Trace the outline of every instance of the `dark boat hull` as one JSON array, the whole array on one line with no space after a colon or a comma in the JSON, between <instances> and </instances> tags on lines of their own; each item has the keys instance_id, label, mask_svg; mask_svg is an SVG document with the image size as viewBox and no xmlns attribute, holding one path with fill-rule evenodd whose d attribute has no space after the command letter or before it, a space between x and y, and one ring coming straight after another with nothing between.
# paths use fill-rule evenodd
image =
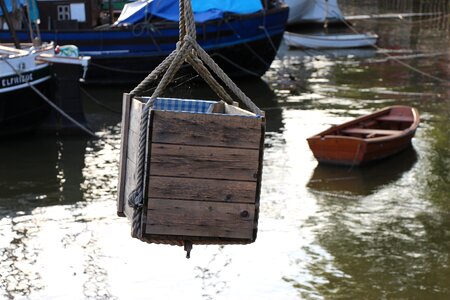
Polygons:
<instances>
[{"instance_id":1,"label":"dark boat hull","mask_svg":"<svg viewBox=\"0 0 450 300\"><path fill-rule=\"evenodd\" d=\"M259 40L244 44L239 44L232 47L217 48L207 51L214 60L224 71L229 76L233 78L246 77L261 77L269 68L276 53L271 44L267 39ZM145 78L150 72L160 64L167 55L143 55L124 58L119 56L113 57L108 56L92 58L86 78L86 82L91 84L114 83L131 83L138 82ZM191 67L183 67L180 72L181 75L193 75L194 72ZM271 37L272 42L276 45L281 44L282 34ZM249 49L256 53L257 55L252 54Z\"/></svg>"},{"instance_id":2,"label":"dark boat hull","mask_svg":"<svg viewBox=\"0 0 450 300\"><path fill-rule=\"evenodd\" d=\"M33 131L42 123L49 114L50 108L39 95L28 86L23 86L16 89L0 90L0 136L8 136L26 133ZM39 71L43 77L34 86L45 95L49 95L50 91L50 80L48 67L43 70ZM44 76L46 72L47 76Z\"/></svg>"},{"instance_id":3,"label":"dark boat hull","mask_svg":"<svg viewBox=\"0 0 450 300\"><path fill-rule=\"evenodd\" d=\"M91 56L91 61L86 79L87 83L136 82L144 78L166 57L174 50L179 35L178 23L168 22L135 26L131 28L119 28L103 30L51 31L42 31L41 36L43 41L52 41L59 45L65 45L72 44L77 46L81 55ZM283 35L289 11L288 7L279 7L263 12L246 15L230 16L220 20L216 20L197 25L197 41L218 63L231 77L249 76L259 77L267 71L275 57ZM12 42L8 32L2 31L0 35L0 42ZM25 41L29 38L27 31L18 31L17 34L21 40Z\"/></svg>"}]
</instances>

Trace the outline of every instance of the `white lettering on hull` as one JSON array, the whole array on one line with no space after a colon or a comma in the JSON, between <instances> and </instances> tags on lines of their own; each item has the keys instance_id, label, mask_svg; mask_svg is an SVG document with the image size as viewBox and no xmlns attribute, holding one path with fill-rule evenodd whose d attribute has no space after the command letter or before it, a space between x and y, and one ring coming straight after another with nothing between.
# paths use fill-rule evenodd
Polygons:
<instances>
[{"instance_id":1,"label":"white lettering on hull","mask_svg":"<svg viewBox=\"0 0 450 300\"><path fill-rule=\"evenodd\" d=\"M25 83L32 81L33 81L33 73L28 73L30 74L18 75L13 77L7 78L2 79L1 84L2 86L0 87L4 88L8 87Z\"/></svg>"}]
</instances>

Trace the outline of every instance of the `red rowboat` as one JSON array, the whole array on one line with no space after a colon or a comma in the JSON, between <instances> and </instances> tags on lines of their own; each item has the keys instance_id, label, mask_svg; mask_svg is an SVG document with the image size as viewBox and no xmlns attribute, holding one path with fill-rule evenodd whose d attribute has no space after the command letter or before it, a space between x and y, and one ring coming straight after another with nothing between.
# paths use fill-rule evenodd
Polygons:
<instances>
[{"instance_id":1,"label":"red rowboat","mask_svg":"<svg viewBox=\"0 0 450 300\"><path fill-rule=\"evenodd\" d=\"M320 163L324 163L355 166L364 164L390 156L397 153L411 145L411 140L414 135L420 120L418 111L414 108L406 106L393 106L382 109L376 112L330 128L307 139L309 145L315 157Z\"/></svg>"}]
</instances>

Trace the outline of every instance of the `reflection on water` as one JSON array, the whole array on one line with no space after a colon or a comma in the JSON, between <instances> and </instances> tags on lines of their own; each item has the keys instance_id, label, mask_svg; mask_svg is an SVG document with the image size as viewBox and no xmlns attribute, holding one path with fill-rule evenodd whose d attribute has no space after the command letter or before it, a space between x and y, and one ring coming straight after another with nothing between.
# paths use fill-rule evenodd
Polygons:
<instances>
[{"instance_id":1,"label":"reflection on water","mask_svg":"<svg viewBox=\"0 0 450 300\"><path fill-rule=\"evenodd\" d=\"M340 299L446 299L450 297L450 202L450 143L450 119L448 9L435 1L366 1L346 0L341 2L344 13L353 14L430 11L430 3L445 14L442 18L430 17L355 21L355 28L361 31L371 30L380 35L380 50L346 51L292 51L284 47L263 80L239 81L239 86L266 112L267 122L258 239L254 244L243 246L195 246L189 261L180 247L146 244L130 237L130 226L124 218L117 217L115 204L120 140L120 114L122 93L133 87L85 87L101 104L85 97L86 116L99 139L30 136L25 139L1 140L0 148L0 298L12 299ZM326 128L391 104L413 105L419 109L422 120L410 149L398 155L360 169L337 168L318 165L307 145L306 138ZM175 84L167 95L208 99L216 96L203 85L190 81L184 85ZM398 64L398 59L423 72L442 79L436 80Z\"/></svg>"},{"instance_id":2,"label":"reflection on water","mask_svg":"<svg viewBox=\"0 0 450 300\"><path fill-rule=\"evenodd\" d=\"M79 189L79 185L83 180L81 172L84 165L84 158L87 140L73 139L60 139L48 137L30 137L26 139L16 139L6 140L6 145L0 147L0 153L2 169L0 176L0 206L3 211L29 211L37 207L59 204L69 204L80 200L83 196Z\"/></svg>"},{"instance_id":3,"label":"reflection on water","mask_svg":"<svg viewBox=\"0 0 450 300\"><path fill-rule=\"evenodd\" d=\"M307 185L313 191L327 192L332 194L335 193L354 195L369 195L376 190L388 184L393 183L412 167L417 160L417 154L414 148L410 147L399 154L366 166L356 168L318 164L313 173Z\"/></svg>"}]
</instances>

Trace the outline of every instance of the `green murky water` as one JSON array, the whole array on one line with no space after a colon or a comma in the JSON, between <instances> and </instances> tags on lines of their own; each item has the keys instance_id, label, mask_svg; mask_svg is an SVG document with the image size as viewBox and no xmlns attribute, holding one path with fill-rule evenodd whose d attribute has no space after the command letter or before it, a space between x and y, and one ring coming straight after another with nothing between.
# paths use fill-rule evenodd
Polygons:
<instances>
[{"instance_id":1,"label":"green murky water","mask_svg":"<svg viewBox=\"0 0 450 300\"><path fill-rule=\"evenodd\" d=\"M240 82L243 89L266 112L268 120L258 239L254 244L245 246L195 246L190 260L185 260L183 249L173 246L149 245L130 238L128 221L115 215L115 205L120 137L120 115L107 111L85 98L87 117L100 139L48 137L33 137L4 141L0 145L0 299L191 299L449 299L450 295L450 76L449 2L444 1L346 1L341 2L341 8L346 15L441 11L444 15L397 19L373 19L353 22L357 31L374 31L380 36L379 49L303 51L282 47L269 72L260 80ZM421 115L421 123L413 142L413 147L399 155L365 168L342 168L319 166L310 152L305 139L327 127L393 104L416 106ZM116 110L121 108L121 94L126 88L89 88L89 92ZM196 85L182 90L183 95L210 97L211 93Z\"/></svg>"}]
</instances>

